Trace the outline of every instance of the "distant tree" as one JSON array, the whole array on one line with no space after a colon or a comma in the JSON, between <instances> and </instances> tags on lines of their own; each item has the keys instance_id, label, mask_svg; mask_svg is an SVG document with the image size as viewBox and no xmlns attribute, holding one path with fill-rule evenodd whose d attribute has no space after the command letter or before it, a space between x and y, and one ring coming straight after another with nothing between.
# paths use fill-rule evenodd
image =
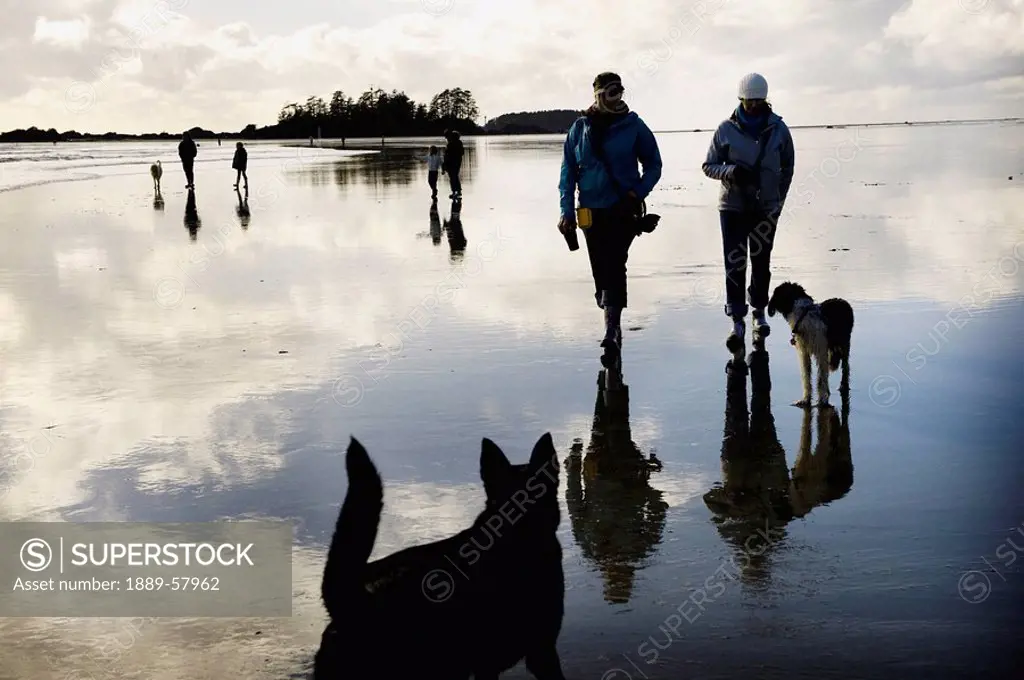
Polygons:
<instances>
[{"instance_id":1,"label":"distant tree","mask_svg":"<svg viewBox=\"0 0 1024 680\"><path fill-rule=\"evenodd\" d=\"M393 89L389 92L375 85L371 86L354 100L341 89L335 90L327 102L315 95L307 98L304 103L292 102L285 105L279 113L277 125L256 129L253 133L256 138L296 138L316 134L318 129L328 136L361 137L415 135L436 135L448 126L457 125L466 132L483 131L474 123L480 112L470 92L460 88L450 88L432 98L430 105L413 101L405 92Z\"/></svg>"},{"instance_id":2,"label":"distant tree","mask_svg":"<svg viewBox=\"0 0 1024 680\"><path fill-rule=\"evenodd\" d=\"M471 93L461 88L454 88L445 90L433 97L430 106L430 115L436 120L448 122L459 120L467 120L474 123L479 114L479 110Z\"/></svg>"},{"instance_id":3,"label":"distant tree","mask_svg":"<svg viewBox=\"0 0 1024 680\"><path fill-rule=\"evenodd\" d=\"M328 107L322 98L310 96L307 100L305 109L307 116L311 118L313 122L317 122L326 120L328 116Z\"/></svg>"},{"instance_id":4,"label":"distant tree","mask_svg":"<svg viewBox=\"0 0 1024 680\"><path fill-rule=\"evenodd\" d=\"M283 122L298 116L301 110L300 104L295 103L289 103L284 106L278 116L278 123Z\"/></svg>"}]
</instances>

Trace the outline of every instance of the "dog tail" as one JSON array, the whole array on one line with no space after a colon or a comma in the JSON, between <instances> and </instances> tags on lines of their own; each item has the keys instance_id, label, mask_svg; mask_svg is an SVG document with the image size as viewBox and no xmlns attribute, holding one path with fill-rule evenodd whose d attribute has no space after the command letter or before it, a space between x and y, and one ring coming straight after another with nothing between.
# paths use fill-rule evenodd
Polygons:
<instances>
[{"instance_id":1,"label":"dog tail","mask_svg":"<svg viewBox=\"0 0 1024 680\"><path fill-rule=\"evenodd\" d=\"M383 506L383 490L380 476L364 447L352 437L346 456L346 467L349 485L337 522L325 565L321 594L325 607L333 619L342 616L347 601L360 590L363 570L373 549Z\"/></svg>"}]
</instances>

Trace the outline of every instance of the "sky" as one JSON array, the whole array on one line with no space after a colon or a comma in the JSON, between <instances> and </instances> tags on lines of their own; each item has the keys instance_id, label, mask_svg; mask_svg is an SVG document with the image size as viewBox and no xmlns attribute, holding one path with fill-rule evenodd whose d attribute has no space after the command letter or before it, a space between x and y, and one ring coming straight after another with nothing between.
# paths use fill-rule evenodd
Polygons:
<instances>
[{"instance_id":1,"label":"sky","mask_svg":"<svg viewBox=\"0 0 1024 680\"><path fill-rule=\"evenodd\" d=\"M272 125L284 104L341 90L354 97L372 86L400 90L422 103L447 87L463 87L475 94L483 119L509 112L589 106L593 77L610 69L622 75L629 105L655 130L714 127L736 104L736 83L752 70L766 76L774 109L791 125L1024 116L1024 0L646 0L636 3L606 0L305 0L269 3L233 0L0 0L0 128L38 127L85 132L176 132L195 126L218 131L238 131L248 124Z\"/></svg>"}]
</instances>

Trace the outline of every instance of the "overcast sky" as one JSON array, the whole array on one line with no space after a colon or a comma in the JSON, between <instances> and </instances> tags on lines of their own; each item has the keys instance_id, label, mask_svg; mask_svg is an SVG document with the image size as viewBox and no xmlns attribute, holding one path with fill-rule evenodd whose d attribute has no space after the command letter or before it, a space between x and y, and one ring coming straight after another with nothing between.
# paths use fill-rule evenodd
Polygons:
<instances>
[{"instance_id":1,"label":"overcast sky","mask_svg":"<svg viewBox=\"0 0 1024 680\"><path fill-rule=\"evenodd\" d=\"M622 74L629 102L656 130L714 126L735 104L736 81L751 69L765 74L776 110L791 124L1024 116L1024 0L617 0L291 0L271 3L236 0L0 0L0 129L34 126L95 132L177 131L194 126L223 131L273 123L283 104L340 89L354 97L370 86L402 90L420 102L447 87L470 88L486 117L512 111L587 107L593 75L604 69Z\"/></svg>"}]
</instances>

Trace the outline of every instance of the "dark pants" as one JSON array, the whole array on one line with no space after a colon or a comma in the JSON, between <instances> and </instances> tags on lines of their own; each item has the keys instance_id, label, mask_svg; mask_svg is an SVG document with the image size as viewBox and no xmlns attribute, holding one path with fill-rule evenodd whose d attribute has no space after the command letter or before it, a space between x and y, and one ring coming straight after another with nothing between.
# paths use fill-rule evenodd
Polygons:
<instances>
[{"instance_id":1,"label":"dark pants","mask_svg":"<svg viewBox=\"0 0 1024 680\"><path fill-rule=\"evenodd\" d=\"M454 193L461 193L462 186L460 178L461 164L446 168L448 174L452 191Z\"/></svg>"},{"instance_id":2,"label":"dark pants","mask_svg":"<svg viewBox=\"0 0 1024 680\"><path fill-rule=\"evenodd\" d=\"M622 308L627 308L627 289L626 266L629 248L635 237L635 233L630 227L628 222L614 209L594 209L593 214L593 226L583 229L595 285L595 297L599 306L608 306Z\"/></svg>"},{"instance_id":3,"label":"dark pants","mask_svg":"<svg viewBox=\"0 0 1024 680\"><path fill-rule=\"evenodd\" d=\"M427 181L432 191L432 196L435 197L437 196L437 186L439 171L428 171Z\"/></svg>"},{"instance_id":4,"label":"dark pants","mask_svg":"<svg viewBox=\"0 0 1024 680\"><path fill-rule=\"evenodd\" d=\"M182 159L182 164L188 185L194 185L194 176L193 171L194 159Z\"/></svg>"},{"instance_id":5,"label":"dark pants","mask_svg":"<svg viewBox=\"0 0 1024 680\"><path fill-rule=\"evenodd\" d=\"M726 299L725 312L727 316L743 318L748 313L748 307L744 299L744 288L746 281L747 261L750 260L752 272L750 284L747 290L750 305L756 310L763 310L768 304L771 275L770 270L770 260L777 225L772 219L760 213L721 211L720 216L726 276Z\"/></svg>"}]
</instances>

